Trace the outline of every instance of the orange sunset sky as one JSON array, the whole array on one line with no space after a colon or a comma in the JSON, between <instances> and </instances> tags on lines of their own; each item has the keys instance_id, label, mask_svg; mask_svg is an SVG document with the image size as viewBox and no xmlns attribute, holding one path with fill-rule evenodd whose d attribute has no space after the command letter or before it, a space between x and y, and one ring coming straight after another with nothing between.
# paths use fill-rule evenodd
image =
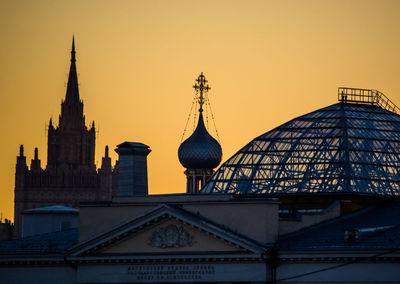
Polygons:
<instances>
[{"instance_id":1,"label":"orange sunset sky","mask_svg":"<svg viewBox=\"0 0 400 284\"><path fill-rule=\"evenodd\" d=\"M99 131L96 142L96 159L98 166L106 144L112 149L122 141L136 141L149 145L152 151L148 158L149 192L154 194L185 192L184 170L178 160L177 151L194 95L192 85L200 72L204 72L212 89L209 94L222 145L224 161L255 137L295 117L337 102L337 87L343 86L378 89L400 106L400 1L375 0L293 1L173 1L70 1L21 1L1 0L0 5L0 144L0 210L5 218L13 218L15 164L20 144L24 144L28 165L33 157L34 147L38 147L42 166L46 166L47 150L45 128L51 116L57 124L61 101L65 95L72 37L75 34L78 76L87 124L94 120ZM110 151L114 163L117 156L114 151ZM187 129L191 133L194 127L192 122Z\"/></svg>"}]
</instances>

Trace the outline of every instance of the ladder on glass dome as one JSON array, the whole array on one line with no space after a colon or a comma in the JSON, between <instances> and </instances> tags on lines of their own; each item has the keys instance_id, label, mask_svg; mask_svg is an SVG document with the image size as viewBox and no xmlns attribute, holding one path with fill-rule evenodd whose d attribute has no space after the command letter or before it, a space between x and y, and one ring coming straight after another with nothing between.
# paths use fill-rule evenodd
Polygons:
<instances>
[{"instance_id":1,"label":"ladder on glass dome","mask_svg":"<svg viewBox=\"0 0 400 284\"><path fill-rule=\"evenodd\" d=\"M339 87L338 90L338 101L344 103L348 103L365 104L378 106L386 110L399 114L400 110L390 99L381 92L376 90L355 88Z\"/></svg>"}]
</instances>

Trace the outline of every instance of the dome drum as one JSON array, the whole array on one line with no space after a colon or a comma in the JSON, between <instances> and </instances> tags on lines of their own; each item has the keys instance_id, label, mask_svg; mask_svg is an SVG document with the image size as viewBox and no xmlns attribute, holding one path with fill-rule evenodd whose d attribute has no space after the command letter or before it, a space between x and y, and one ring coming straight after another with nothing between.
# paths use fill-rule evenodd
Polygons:
<instances>
[{"instance_id":1,"label":"dome drum","mask_svg":"<svg viewBox=\"0 0 400 284\"><path fill-rule=\"evenodd\" d=\"M214 173L214 170L209 168L188 168L187 170L186 168L185 175L186 173L189 174L210 174Z\"/></svg>"}]
</instances>

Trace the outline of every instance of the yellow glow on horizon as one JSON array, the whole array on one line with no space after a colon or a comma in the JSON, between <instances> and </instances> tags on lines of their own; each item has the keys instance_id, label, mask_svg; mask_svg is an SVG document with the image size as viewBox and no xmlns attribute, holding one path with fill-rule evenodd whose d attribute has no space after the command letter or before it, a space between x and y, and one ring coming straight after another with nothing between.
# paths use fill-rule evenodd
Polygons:
<instances>
[{"instance_id":1,"label":"yellow glow on horizon","mask_svg":"<svg viewBox=\"0 0 400 284\"><path fill-rule=\"evenodd\" d=\"M28 165L33 156L34 147L38 147L43 168L47 161L45 127L50 118L57 124L61 101L65 95L72 35L75 34L80 91L87 123L94 120L99 131L96 141L96 159L98 167L106 145L110 146L110 153L114 163L117 156L112 150L122 141L136 141L149 145L153 152L148 156L149 186L150 193L185 192L185 177L177 156L177 151L194 94L192 86L200 72L204 72L212 89L209 94L221 141L224 161L255 137L295 117L337 102L337 87L343 86L378 89L400 105L400 17L400 1L371 1L367 0L331 1L308 0L304 1L70 1L27 1L3 1L0 5L0 60L1 64L0 89L1 142L0 153L1 200L0 209L4 218L13 218L15 164L20 144L24 144Z\"/></svg>"}]
</instances>

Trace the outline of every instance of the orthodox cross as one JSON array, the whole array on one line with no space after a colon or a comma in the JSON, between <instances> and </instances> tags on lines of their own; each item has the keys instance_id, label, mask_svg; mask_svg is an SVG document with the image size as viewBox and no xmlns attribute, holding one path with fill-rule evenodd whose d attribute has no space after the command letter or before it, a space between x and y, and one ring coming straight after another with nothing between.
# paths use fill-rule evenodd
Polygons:
<instances>
[{"instance_id":1,"label":"orthodox cross","mask_svg":"<svg viewBox=\"0 0 400 284\"><path fill-rule=\"evenodd\" d=\"M206 80L204 74L203 76L203 72L201 72L201 73L196 80L196 84L193 87L195 90L200 92L200 95L198 101L200 106L199 111L200 113L203 112L203 104L205 103L205 99L203 93L205 94L206 93L211 89L208 84L207 85L208 80Z\"/></svg>"}]
</instances>

